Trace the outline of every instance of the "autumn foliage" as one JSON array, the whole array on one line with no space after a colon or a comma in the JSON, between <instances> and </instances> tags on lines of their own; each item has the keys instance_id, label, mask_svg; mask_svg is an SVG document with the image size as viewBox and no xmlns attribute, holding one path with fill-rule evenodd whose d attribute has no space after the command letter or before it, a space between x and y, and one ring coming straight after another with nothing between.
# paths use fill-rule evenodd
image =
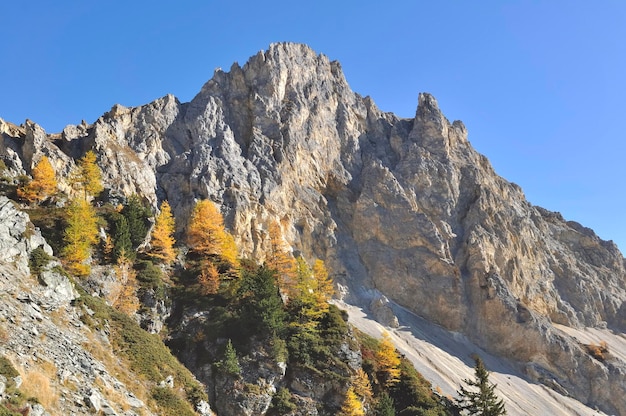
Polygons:
<instances>
[{"instance_id":1,"label":"autumn foliage","mask_svg":"<svg viewBox=\"0 0 626 416\"><path fill-rule=\"evenodd\" d=\"M353 387L350 387L347 392L343 403L340 412L340 416L365 416L365 412L361 400L355 392Z\"/></svg>"},{"instance_id":2,"label":"autumn foliage","mask_svg":"<svg viewBox=\"0 0 626 416\"><path fill-rule=\"evenodd\" d=\"M102 173L96 162L96 154L92 151L88 151L83 157L77 161L77 165L70 178L70 183L76 188L84 193L84 198L86 199L90 196L97 196L103 191L102 178Z\"/></svg>"},{"instance_id":3,"label":"autumn foliage","mask_svg":"<svg viewBox=\"0 0 626 416\"><path fill-rule=\"evenodd\" d=\"M283 239L280 226L276 221L269 224L269 248L266 259L266 263L267 267L276 271L280 288L288 293L293 289L298 268L296 260L287 249L287 245Z\"/></svg>"},{"instance_id":4,"label":"autumn foliage","mask_svg":"<svg viewBox=\"0 0 626 416\"><path fill-rule=\"evenodd\" d=\"M237 248L233 238L224 227L223 218L216 205L208 200L202 200L197 203L194 209L189 226L187 236L187 243L192 251L202 256L218 256L234 267L238 266L237 255Z\"/></svg>"},{"instance_id":5,"label":"autumn foliage","mask_svg":"<svg viewBox=\"0 0 626 416\"><path fill-rule=\"evenodd\" d=\"M113 307L119 311L131 317L139 308L139 301L136 294L138 286L136 275L132 262L127 258L123 256L119 258L115 271L117 281L111 294Z\"/></svg>"},{"instance_id":6,"label":"autumn foliage","mask_svg":"<svg viewBox=\"0 0 626 416\"><path fill-rule=\"evenodd\" d=\"M34 167L32 172L33 180L17 189L17 196L31 202L39 202L44 200L56 192L57 182L54 169L46 156L43 156L39 162Z\"/></svg>"},{"instance_id":7,"label":"autumn foliage","mask_svg":"<svg viewBox=\"0 0 626 416\"><path fill-rule=\"evenodd\" d=\"M174 248L175 240L173 236L175 229L175 223L169 203L167 201L163 201L160 208L160 213L156 216L155 225L152 231L151 238L151 245L152 247L149 255L162 261L163 263L168 264L172 262L176 255Z\"/></svg>"},{"instance_id":8,"label":"autumn foliage","mask_svg":"<svg viewBox=\"0 0 626 416\"><path fill-rule=\"evenodd\" d=\"M97 217L94 209L86 200L80 199L72 200L67 210L67 224L64 233L64 239L65 245L63 249L63 257L69 271L79 276L84 276L90 274L90 267L86 262L90 256L92 247L98 240L98 234Z\"/></svg>"},{"instance_id":9,"label":"autumn foliage","mask_svg":"<svg viewBox=\"0 0 626 416\"><path fill-rule=\"evenodd\" d=\"M380 342L378 350L376 353L376 357L379 367L379 376L382 380L384 385L391 386L398 383L401 371L400 368L401 360L391 340L390 334L384 331L382 340Z\"/></svg>"}]
</instances>

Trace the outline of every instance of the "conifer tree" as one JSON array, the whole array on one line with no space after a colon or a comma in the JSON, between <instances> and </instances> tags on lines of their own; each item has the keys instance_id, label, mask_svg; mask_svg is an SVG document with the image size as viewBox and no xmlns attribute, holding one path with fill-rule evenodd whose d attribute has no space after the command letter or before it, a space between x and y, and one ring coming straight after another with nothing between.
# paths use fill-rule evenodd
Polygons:
<instances>
[{"instance_id":1,"label":"conifer tree","mask_svg":"<svg viewBox=\"0 0 626 416\"><path fill-rule=\"evenodd\" d=\"M137 292L138 284L136 278L136 273L133 267L132 261L122 252L118 260L117 266L115 270L117 282L116 289L111 295L113 307L126 315L131 316L135 314L139 308L140 304L136 294Z\"/></svg>"},{"instance_id":2,"label":"conifer tree","mask_svg":"<svg viewBox=\"0 0 626 416\"><path fill-rule=\"evenodd\" d=\"M112 256L114 261L119 261L119 259L123 257L130 258L134 258L134 254L132 247L131 237L128 223L125 217L117 213L114 213L111 226L112 230L111 230L113 245Z\"/></svg>"},{"instance_id":3,"label":"conifer tree","mask_svg":"<svg viewBox=\"0 0 626 416\"><path fill-rule=\"evenodd\" d=\"M376 360L379 369L378 376L383 384L388 387L398 383L401 371L400 368L401 360L392 342L389 334L385 330L383 333L383 337L379 344L378 349L376 352Z\"/></svg>"},{"instance_id":4,"label":"conifer tree","mask_svg":"<svg viewBox=\"0 0 626 416\"><path fill-rule=\"evenodd\" d=\"M148 219L151 215L150 210L145 207L141 201L140 197L133 193L128 199L120 213L125 217L128 224L128 228L133 249L136 248L144 242L148 231Z\"/></svg>"},{"instance_id":5,"label":"conifer tree","mask_svg":"<svg viewBox=\"0 0 626 416\"><path fill-rule=\"evenodd\" d=\"M358 397L360 397L362 403L364 408L368 408L373 400L373 394L371 384L368 376L366 372L361 368L359 368L353 378L352 383L354 391Z\"/></svg>"},{"instance_id":6,"label":"conifer tree","mask_svg":"<svg viewBox=\"0 0 626 416\"><path fill-rule=\"evenodd\" d=\"M467 389L461 385L458 394L457 405L460 411L465 415L493 416L506 415L506 410L503 400L498 398L495 393L496 385L488 381L489 374L485 367L483 362L479 357L475 357L475 380L464 379L464 383L473 389Z\"/></svg>"},{"instance_id":7,"label":"conifer tree","mask_svg":"<svg viewBox=\"0 0 626 416\"><path fill-rule=\"evenodd\" d=\"M366 401L370 401L372 398L372 390L370 381L368 376L366 372L361 368L359 368L353 378L353 386L356 394Z\"/></svg>"},{"instance_id":8,"label":"conifer tree","mask_svg":"<svg viewBox=\"0 0 626 416\"><path fill-rule=\"evenodd\" d=\"M67 264L68 271L80 276L84 276L89 274L91 269L89 265L85 263L91 254L91 246L96 243L98 234L97 219L95 211L87 201L80 199L72 200L67 210L67 225L64 232L64 239L65 245L63 249L63 256Z\"/></svg>"},{"instance_id":9,"label":"conifer tree","mask_svg":"<svg viewBox=\"0 0 626 416\"><path fill-rule=\"evenodd\" d=\"M335 292L332 280L329 276L323 260L317 259L313 266L312 271L316 286L315 291L318 304L321 308L325 309L329 308L327 302L331 299Z\"/></svg>"},{"instance_id":10,"label":"conifer tree","mask_svg":"<svg viewBox=\"0 0 626 416\"><path fill-rule=\"evenodd\" d=\"M84 192L84 198L86 199L90 196L97 196L103 191L102 178L102 173L96 162L96 154L92 151L88 151L82 158L78 160L76 168L70 178L70 183Z\"/></svg>"},{"instance_id":11,"label":"conifer tree","mask_svg":"<svg viewBox=\"0 0 626 416\"><path fill-rule=\"evenodd\" d=\"M295 259L287 249L286 243L284 242L279 224L276 222L271 222L268 229L270 247L266 259L266 263L269 268L277 271L278 282L281 289L288 293L292 291L295 281L297 270L297 264Z\"/></svg>"},{"instance_id":12,"label":"conifer tree","mask_svg":"<svg viewBox=\"0 0 626 416\"><path fill-rule=\"evenodd\" d=\"M175 240L173 236L175 229L175 221L168 201L163 201L160 208L160 213L156 216L155 223L151 236L151 250L149 254L151 256L161 260L164 264L170 264L175 258L176 254L174 248Z\"/></svg>"},{"instance_id":13,"label":"conifer tree","mask_svg":"<svg viewBox=\"0 0 626 416\"><path fill-rule=\"evenodd\" d=\"M377 416L396 416L394 405L394 401L386 392L382 392L378 398L375 406L374 407L374 414Z\"/></svg>"},{"instance_id":14,"label":"conifer tree","mask_svg":"<svg viewBox=\"0 0 626 416\"><path fill-rule=\"evenodd\" d=\"M214 294L218 293L219 287L219 273L217 269L213 263L209 260L205 260L201 266L201 270L198 278L198 282L200 285L200 290L203 295L207 295Z\"/></svg>"},{"instance_id":15,"label":"conifer tree","mask_svg":"<svg viewBox=\"0 0 626 416\"><path fill-rule=\"evenodd\" d=\"M242 301L242 316L245 322L261 334L265 334L273 336L282 332L285 327L285 320L286 316L283 302L276 284L275 271L271 270L266 267L262 267L254 271L244 271L239 290L239 297Z\"/></svg>"},{"instance_id":16,"label":"conifer tree","mask_svg":"<svg viewBox=\"0 0 626 416\"><path fill-rule=\"evenodd\" d=\"M32 171L33 179L27 184L18 188L17 191L18 196L25 199L30 202L39 202L44 200L55 193L57 186L57 182L54 169L46 156L43 156L39 162L35 166Z\"/></svg>"},{"instance_id":17,"label":"conifer tree","mask_svg":"<svg viewBox=\"0 0 626 416\"><path fill-rule=\"evenodd\" d=\"M228 262L231 267L238 267L237 254L237 249L233 237L224 228L223 218L216 205L212 202L208 200L201 200L196 205L192 214L187 234L187 243L192 251L204 256L209 256L216 255Z\"/></svg>"},{"instance_id":18,"label":"conifer tree","mask_svg":"<svg viewBox=\"0 0 626 416\"><path fill-rule=\"evenodd\" d=\"M340 411L340 416L365 416L365 414L362 403L352 387L351 386L348 390Z\"/></svg>"},{"instance_id":19,"label":"conifer tree","mask_svg":"<svg viewBox=\"0 0 626 416\"><path fill-rule=\"evenodd\" d=\"M241 368L237 356L236 351L233 346L231 340L229 339L226 346L224 354L224 359L221 361L219 366L225 373L233 376L237 376L241 374Z\"/></svg>"}]
</instances>

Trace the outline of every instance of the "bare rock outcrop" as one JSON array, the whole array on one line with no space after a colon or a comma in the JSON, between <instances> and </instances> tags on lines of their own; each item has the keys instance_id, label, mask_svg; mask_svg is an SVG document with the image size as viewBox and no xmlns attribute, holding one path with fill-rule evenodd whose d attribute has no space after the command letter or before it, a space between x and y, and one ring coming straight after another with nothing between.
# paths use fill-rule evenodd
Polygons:
<instances>
[{"instance_id":1,"label":"bare rock outcrop","mask_svg":"<svg viewBox=\"0 0 626 416\"><path fill-rule=\"evenodd\" d=\"M243 254L263 261L269 223L277 220L287 241L307 258L323 258L339 283L348 289L347 301L367 307L382 293L386 298L447 329L462 332L481 347L521 364L529 378L539 381L554 380L568 395L609 412L626 414L626 365L621 359L603 363L591 357L575 340L553 328L553 323L574 327L607 327L622 333L626 328L626 293L624 259L613 242L602 241L590 230L527 202L521 189L497 175L486 158L473 150L462 122L449 123L430 94L420 94L415 118L405 119L380 111L370 98L361 97L350 89L338 64L300 44L273 44L241 66L234 64L228 72L218 70L190 103L180 103L171 95L134 109L116 106L92 125L69 126L59 138L46 137L33 125L17 127L1 122L2 154L15 170L26 169L41 152L55 159L56 166L68 167L89 148L95 150L111 197L138 193L154 205L167 198L182 228L196 199L209 198L219 203Z\"/></svg>"}]
</instances>

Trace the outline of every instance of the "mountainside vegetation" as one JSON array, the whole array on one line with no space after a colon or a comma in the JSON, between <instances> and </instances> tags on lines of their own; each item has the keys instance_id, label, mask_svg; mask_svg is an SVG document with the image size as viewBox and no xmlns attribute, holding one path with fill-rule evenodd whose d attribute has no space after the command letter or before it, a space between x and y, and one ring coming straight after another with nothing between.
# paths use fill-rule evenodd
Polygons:
<instances>
[{"instance_id":1,"label":"mountainside vegetation","mask_svg":"<svg viewBox=\"0 0 626 416\"><path fill-rule=\"evenodd\" d=\"M140 381L147 389L143 396L152 412L165 415L195 414L199 404L207 400L214 411L223 415L245 413L275 415L291 414L364 415L394 414L403 415L443 415L456 413L454 402L436 392L395 349L387 335L380 341L355 330L347 322L347 315L330 302L336 289L322 259L307 260L288 251L276 222L268 225L270 247L265 265L240 257L233 237L226 228L218 205L204 199L197 203L185 232L174 239L175 219L166 200L161 203L159 212L152 213L136 194L115 205L95 198L103 189L93 153L88 152L71 173L72 193L68 194L31 184L42 181L44 175L51 184L55 176L37 174L17 195L17 202L24 201L22 208L61 256L59 271L72 279L80 294L74 305L90 312L83 315L84 323L95 331L106 331L112 353L119 357L130 372L124 378L130 385ZM161 334L151 334L140 327L150 320L149 305L144 302L156 299L167 303L172 311ZM36 396L29 399L10 383L0 408L7 416L21 411L29 400L37 404ZM33 274L39 274L54 258L38 247L31 255L30 267ZM109 269L114 277L103 297L92 296L89 292L101 277L102 266ZM162 383L169 375L177 382L175 388ZM5 378L15 377L7 360ZM56 204L42 203L54 193ZM192 320L199 315L207 319ZM46 165L45 159L36 166Z\"/></svg>"},{"instance_id":2,"label":"mountainside vegetation","mask_svg":"<svg viewBox=\"0 0 626 416\"><path fill-rule=\"evenodd\" d=\"M302 44L279 43L252 56L245 65L217 71L190 102L183 103L171 94L132 109L118 104L91 124L69 125L60 133L48 134L30 119L18 126L0 119L0 289L0 328L18 335L4 337L0 349L22 374L50 380L52 392L42 403L63 403L68 413L101 412L163 414L178 407L209 415L208 404L220 414L434 414L457 411L457 386L471 375L471 354L485 357L510 414L596 414L626 414L626 263L616 244L600 239L592 230L527 201L521 188L497 175L487 159L472 147L464 123L447 119L432 94L419 93L415 118L404 118L380 110L371 98L353 92L338 63ZM126 343L113 339L140 327L194 374L207 400L185 388L180 375L151 372L130 387L93 361L94 352L110 357L131 376L130 364L140 359ZM407 357L436 385L435 391L409 364ZM98 404L104 401L126 404L111 409ZM90 297L110 310L86 305ZM379 339L371 340L351 325ZM79 298L73 285L86 293ZM94 319L97 308L105 319Z\"/></svg>"}]
</instances>

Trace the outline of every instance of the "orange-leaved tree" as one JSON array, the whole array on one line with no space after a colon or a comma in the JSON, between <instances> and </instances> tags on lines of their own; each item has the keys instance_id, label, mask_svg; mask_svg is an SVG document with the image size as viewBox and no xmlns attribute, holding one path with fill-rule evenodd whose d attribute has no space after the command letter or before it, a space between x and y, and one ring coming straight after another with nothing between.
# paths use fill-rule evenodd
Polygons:
<instances>
[{"instance_id":1,"label":"orange-leaved tree","mask_svg":"<svg viewBox=\"0 0 626 416\"><path fill-rule=\"evenodd\" d=\"M335 292L333 282L330 277L323 261L318 258L313 265L312 272L315 283L315 289L314 291L319 307L326 309L328 308L327 302L331 299Z\"/></svg>"},{"instance_id":2,"label":"orange-leaved tree","mask_svg":"<svg viewBox=\"0 0 626 416\"><path fill-rule=\"evenodd\" d=\"M118 259L117 267L115 269L117 282L112 291L111 295L113 307L119 311L129 316L135 315L140 306L137 296L138 283L136 279L136 273L133 267L132 261L125 256L124 252Z\"/></svg>"},{"instance_id":3,"label":"orange-leaved tree","mask_svg":"<svg viewBox=\"0 0 626 416\"><path fill-rule=\"evenodd\" d=\"M170 264L174 259L176 255L174 248L175 240L173 236L175 229L175 221L171 211L171 208L167 200L162 202L160 209L160 213L156 216L155 223L151 236L151 249L149 255L160 260L166 264Z\"/></svg>"},{"instance_id":4,"label":"orange-leaved tree","mask_svg":"<svg viewBox=\"0 0 626 416\"><path fill-rule=\"evenodd\" d=\"M222 272L225 265L228 270L232 271L238 268L237 248L233 237L224 227L223 218L216 205L208 200L201 200L196 204L189 223L187 234L187 243L191 250L201 257L198 280L203 294L214 294L219 290L220 276L216 264L219 264Z\"/></svg>"},{"instance_id":5,"label":"orange-leaved tree","mask_svg":"<svg viewBox=\"0 0 626 416\"><path fill-rule=\"evenodd\" d=\"M347 392L339 414L342 416L365 416L365 412L362 403L360 399L355 392L352 386L349 387Z\"/></svg>"},{"instance_id":6,"label":"orange-leaved tree","mask_svg":"<svg viewBox=\"0 0 626 416\"><path fill-rule=\"evenodd\" d=\"M378 377L385 386L391 386L399 382L401 370L400 369L401 360L397 352L389 334L385 330L383 333L383 337L379 344L378 349L376 352L376 361L378 365Z\"/></svg>"},{"instance_id":7,"label":"orange-leaved tree","mask_svg":"<svg viewBox=\"0 0 626 416\"><path fill-rule=\"evenodd\" d=\"M373 394L371 384L369 377L365 371L360 367L355 374L352 379L352 386L356 395L360 398L364 408L369 408L373 400Z\"/></svg>"},{"instance_id":8,"label":"orange-leaved tree","mask_svg":"<svg viewBox=\"0 0 626 416\"><path fill-rule=\"evenodd\" d=\"M98 241L98 235L97 216L95 210L86 200L80 199L73 199L67 209L67 223L64 233L64 240L65 244L62 254L69 271L79 276L87 276L90 272L90 266L86 262L91 254L91 247Z\"/></svg>"},{"instance_id":9,"label":"orange-leaved tree","mask_svg":"<svg viewBox=\"0 0 626 416\"><path fill-rule=\"evenodd\" d=\"M70 182L73 187L77 187L84 192L84 198L88 200L88 196L96 196L100 194L104 188L102 184L102 172L96 162L96 154L92 151L88 151L83 157L77 161L77 165L70 177Z\"/></svg>"},{"instance_id":10,"label":"orange-leaved tree","mask_svg":"<svg viewBox=\"0 0 626 416\"><path fill-rule=\"evenodd\" d=\"M220 284L220 279L219 272L213 263L207 260L201 265L200 275L198 277L198 282L200 286L200 290L201 294L206 295L214 294L218 293Z\"/></svg>"},{"instance_id":11,"label":"orange-leaved tree","mask_svg":"<svg viewBox=\"0 0 626 416\"><path fill-rule=\"evenodd\" d=\"M285 242L283 239L280 225L275 221L270 223L268 232L269 236L269 250L266 257L266 263L267 267L276 271L278 279L279 287L284 291L288 293L293 291L293 287L296 283L295 280L297 273L297 262L288 250Z\"/></svg>"},{"instance_id":12,"label":"orange-leaved tree","mask_svg":"<svg viewBox=\"0 0 626 416\"><path fill-rule=\"evenodd\" d=\"M197 202L193 212L191 218L187 233L187 243L192 251L202 256L217 256L229 263L230 267L238 267L237 252L237 248L233 238L224 227L223 218L217 206L212 202L208 200L202 200Z\"/></svg>"},{"instance_id":13,"label":"orange-leaved tree","mask_svg":"<svg viewBox=\"0 0 626 416\"><path fill-rule=\"evenodd\" d=\"M43 156L33 169L32 173L33 179L25 185L18 188L17 193L19 197L25 199L30 202L38 202L44 200L56 192L57 184L56 175L53 167L49 160L46 156Z\"/></svg>"}]
</instances>

